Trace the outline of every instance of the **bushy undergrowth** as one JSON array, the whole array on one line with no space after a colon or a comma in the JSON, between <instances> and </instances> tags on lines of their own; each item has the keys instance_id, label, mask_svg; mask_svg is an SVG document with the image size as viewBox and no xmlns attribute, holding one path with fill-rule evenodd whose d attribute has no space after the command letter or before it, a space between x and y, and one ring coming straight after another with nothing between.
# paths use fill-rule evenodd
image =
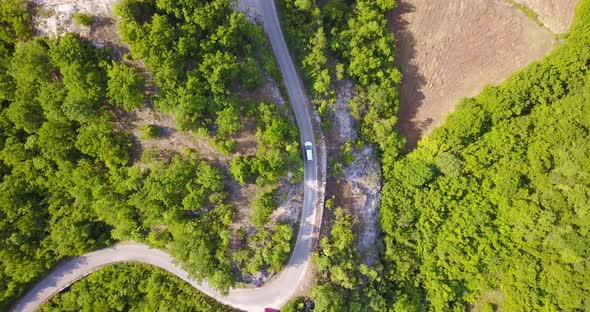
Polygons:
<instances>
[{"instance_id":1,"label":"bushy undergrowth","mask_svg":"<svg viewBox=\"0 0 590 312\"><path fill-rule=\"evenodd\" d=\"M532 64L497 87L488 87L477 97L464 100L444 124L421 142L416 150L399 160L384 162L385 184L382 197L381 224L385 234L388 281L407 306L435 311L464 311L465 305L475 303L498 307L506 311L534 311L549 310L572 311L588 309L590 290L587 262L590 256L590 158L590 83L589 79L590 49L590 1L581 1L577 11L576 20L564 44L542 61ZM499 296L485 296L492 292L500 292Z\"/></svg>"}]
</instances>

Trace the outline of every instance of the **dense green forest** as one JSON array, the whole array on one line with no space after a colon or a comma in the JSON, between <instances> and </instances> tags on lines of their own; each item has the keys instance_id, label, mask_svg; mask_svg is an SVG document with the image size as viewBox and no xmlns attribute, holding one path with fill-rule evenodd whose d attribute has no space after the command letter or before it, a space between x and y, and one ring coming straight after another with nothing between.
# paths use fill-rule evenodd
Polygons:
<instances>
[{"instance_id":1,"label":"dense green forest","mask_svg":"<svg viewBox=\"0 0 590 312\"><path fill-rule=\"evenodd\" d=\"M241 102L240 91L258 88L265 72L277 77L277 69L261 29L229 9L229 0L176 3L157 1L122 1L115 9L122 18L120 25L122 37L130 43L132 56L114 61L111 48L98 49L85 39L69 34L57 39L33 37L31 20L24 1L8 0L0 4L0 309L4 309L61 259L110 245L120 240L133 240L169 250L196 279L207 278L213 286L225 291L236 282L235 268L247 273L256 270L278 271L288 257L292 232L289 227L264 228L273 209L275 184L289 169L301 174L301 162L296 130L287 116L287 108L272 104ZM239 231L244 247L232 253L229 248L234 207L228 203L224 186L224 173L216 167L201 160L192 152L166 157L150 157L150 151L135 159L133 138L120 127L118 115L144 106L146 83L155 83L154 103L157 108L175 115L180 128L209 136L216 147L230 155L235 144L232 135L241 128L243 118L254 118L257 142L257 155L237 157L230 165L230 173L239 183L255 183L266 189L255 204L255 224L262 229L250 237ZM153 78L148 79L134 65L137 60L144 62ZM158 129L149 126L142 131L147 139L158 136Z\"/></svg>"},{"instance_id":2,"label":"dense green forest","mask_svg":"<svg viewBox=\"0 0 590 312\"><path fill-rule=\"evenodd\" d=\"M154 99L156 107L166 112L174 113L179 129L192 130L217 128L219 141L232 142L229 138L232 133L239 129L240 124L235 122L243 109L237 92L239 88L254 89L263 83L261 67L278 77L277 69L272 56L266 47L266 40L261 28L249 22L243 14L232 11L229 0L168 2L156 1L124 0L116 5L116 14L120 16L119 31L123 40L129 44L134 59L143 60L153 76L159 91Z\"/></svg>"},{"instance_id":3,"label":"dense green forest","mask_svg":"<svg viewBox=\"0 0 590 312\"><path fill-rule=\"evenodd\" d=\"M323 125L328 127L335 97L334 86L337 80L352 79L359 94L349 103L352 114L358 121L361 138L366 142L377 145L380 149L390 151L387 156L395 160L405 141L395 131L399 102L398 86L402 76L394 66L395 44L393 36L387 29L387 15L395 6L395 1L355 1L333 0L324 1L304 0L279 0L282 22L288 42L298 60L300 68L323 120ZM394 300L393 295L384 283L384 267L378 262L371 267L362 264L361 256L355 246L357 238L352 229L355 222L355 216L334 205L334 200L328 199L325 206L329 211L325 216L332 216L331 220L323 223L324 228L329 228L328 235L321 240L314 262L318 270L318 280L311 290L310 297L315 303L315 311L386 311ZM290 311L305 311L305 300L295 300L285 308ZM350 161L351 156L344 153L343 162ZM351 151L350 143L342 149ZM341 160L332 158L336 162Z\"/></svg>"},{"instance_id":4,"label":"dense green forest","mask_svg":"<svg viewBox=\"0 0 590 312\"><path fill-rule=\"evenodd\" d=\"M580 1L574 24L564 43L545 59L529 66L497 87L488 87L477 97L464 100L444 124L421 142L416 150L397 161L384 161L385 185L382 196L381 224L385 235L388 285L396 290L395 298L409 310L464 311L469 304L490 311L499 308L505 311L581 311L590 310L590 268L588 261L590 254L590 23L590 1Z\"/></svg>"},{"instance_id":5,"label":"dense green forest","mask_svg":"<svg viewBox=\"0 0 590 312\"><path fill-rule=\"evenodd\" d=\"M352 115L359 121L361 137L367 142L377 145L381 150L400 151L405 142L395 129L399 104L398 84L401 80L401 74L394 65L395 49L394 37L387 29L387 15L396 5L395 1L358 0L354 1L338 0L319 1L311 0L280 0L283 27L289 44L299 61L300 67L307 82L320 114L324 118L323 123L329 126L328 115L332 109L331 104L334 100L333 82L347 77L353 80L359 93L350 103Z\"/></svg>"},{"instance_id":6,"label":"dense green forest","mask_svg":"<svg viewBox=\"0 0 590 312\"><path fill-rule=\"evenodd\" d=\"M346 76L353 79L361 94L350 103L353 114L361 121L359 129L367 141L380 144L385 182L382 195L381 222L385 240L384 267L365 268L358 263L358 254L352 246L355 238L350 229L355 220L337 208L330 233L321 243L315 260L320 278L310 294L316 305L315 311L425 311L462 311L466 308L513 311L546 310L590 310L590 288L587 262L590 243L588 235L590 191L590 87L588 69L590 58L590 3L582 0L572 30L555 52L542 61L531 65L498 87L488 87L476 98L464 100L443 126L421 142L418 149L406 155L400 155L401 138L393 129L371 121L376 116L394 125L397 108L397 92L387 92L386 82L395 89L399 80L397 74L383 75L393 62L392 39L385 29L384 14L393 2L309 1L281 0L285 31L320 110L329 110L331 83ZM304 300L298 300L287 306L291 311L303 307ZM378 54L368 52L372 43L376 44ZM362 69L372 74L368 79L363 78ZM370 58L374 67L362 62ZM357 43L370 45L358 48Z\"/></svg>"},{"instance_id":7,"label":"dense green forest","mask_svg":"<svg viewBox=\"0 0 590 312\"><path fill-rule=\"evenodd\" d=\"M513 311L546 310L580 311L590 309L590 269L588 262L590 239L590 1L581 0L571 32L551 56L524 69L497 87L488 87L477 97L464 100L448 120L407 155L399 154L404 141L395 130L400 74L394 67L394 37L386 30L386 14L394 7L395 1L280 0L284 29L322 116L330 113L334 81L350 77L360 93L350 104L363 139L380 147L385 181L380 218L385 246L382 265L364 266L355 247L354 217L328 200L325 206L333 218L314 258L319 276L310 293L317 311L462 311L468 308ZM59 39L33 38L30 18L21 0L5 0L0 3L0 309L5 309L62 257L73 256L129 238L168 250L197 278L208 278L211 284L224 290L235 283L235 265L247 274L263 270L278 271L290 252L291 227L282 224L248 236L242 228L238 234L245 249L229 254L233 207L227 203L222 171L190 154L138 162L132 158L132 138L118 127L116 117L119 110L132 110L142 105L146 80L132 65L112 60L110 49L97 49L85 40L69 34ZM258 154L232 158L229 174L241 184L256 183L266 190L256 196L252 224L263 229L276 206L273 185L300 156L296 135L282 110L270 104L244 104L239 99L241 91L259 88L265 71L278 79L278 72L261 31L231 9L227 0L174 2L149 0L123 0L117 7L122 38L130 44L133 59L143 61L155 80L154 106L175 116L180 128L210 135L218 148L231 155L235 144L231 135L240 129L240 117L256 118ZM136 265L109 267L72 286L69 291L53 299L45 310L97 310L106 306L123 310L175 310L224 309L163 272ZM305 306L301 299L286 308L293 312Z\"/></svg>"},{"instance_id":8,"label":"dense green forest","mask_svg":"<svg viewBox=\"0 0 590 312\"><path fill-rule=\"evenodd\" d=\"M79 281L65 291L54 297L41 310L45 312L54 311L152 311L237 311L229 307L218 303L214 300L200 293L187 283L161 270L147 266L132 264L121 264L104 268Z\"/></svg>"}]
</instances>

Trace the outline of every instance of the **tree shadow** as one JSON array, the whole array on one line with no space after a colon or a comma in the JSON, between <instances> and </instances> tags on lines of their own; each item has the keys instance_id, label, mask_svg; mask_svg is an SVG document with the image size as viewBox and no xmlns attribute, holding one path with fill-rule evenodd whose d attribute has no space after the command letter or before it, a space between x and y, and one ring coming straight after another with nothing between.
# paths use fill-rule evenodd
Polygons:
<instances>
[{"instance_id":1,"label":"tree shadow","mask_svg":"<svg viewBox=\"0 0 590 312\"><path fill-rule=\"evenodd\" d=\"M409 24L405 17L405 15L416 11L416 7L407 0L400 0L396 9L390 14L389 23L389 27L396 37L397 56L395 61L397 67L401 70L403 77L400 86L400 108L398 114L398 129L402 135L406 138L406 149L411 150L415 148L419 139L422 135L426 122L416 122L414 119L419 109L423 105L424 96L422 89L426 82L425 77L420 73L419 69L414 63L416 52L416 41L414 36L408 29Z\"/></svg>"},{"instance_id":2,"label":"tree shadow","mask_svg":"<svg viewBox=\"0 0 590 312\"><path fill-rule=\"evenodd\" d=\"M94 20L89 33L88 39L92 41L97 47L103 48L108 47L112 48L112 56L115 61L120 62L124 59L124 55L130 53L129 47L123 43L119 36L118 30L114 19L110 17L100 16L95 15L93 18Z\"/></svg>"}]
</instances>

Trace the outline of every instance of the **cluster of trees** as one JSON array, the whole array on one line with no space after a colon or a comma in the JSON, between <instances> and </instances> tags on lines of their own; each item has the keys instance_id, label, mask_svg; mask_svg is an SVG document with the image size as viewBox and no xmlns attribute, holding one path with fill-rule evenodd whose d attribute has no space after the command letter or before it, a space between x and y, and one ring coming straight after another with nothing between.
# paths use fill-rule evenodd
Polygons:
<instances>
[{"instance_id":1,"label":"cluster of trees","mask_svg":"<svg viewBox=\"0 0 590 312\"><path fill-rule=\"evenodd\" d=\"M305 297L295 297L288 301L281 309L281 311L286 312L309 312L313 310L315 306L311 298Z\"/></svg>"},{"instance_id":2,"label":"cluster of trees","mask_svg":"<svg viewBox=\"0 0 590 312\"><path fill-rule=\"evenodd\" d=\"M129 43L133 57L144 62L154 78L158 91L154 98L154 104L158 109L174 114L179 129L214 135L210 143L229 156L234 150L236 142L232 135L241 129L246 117L256 121L257 155L235 155L230 162L230 175L242 185L255 182L260 188L272 190L289 169L302 176L301 156L296 129L283 109L273 104L262 103L255 105L241 102L239 98L240 91L257 89L264 81L263 76L265 72L278 79L280 75L261 28L249 22L244 15L233 11L229 0L171 2L150 0L124 0L117 5L115 11L121 18L119 30L123 40ZM252 223L259 228L265 226L276 206L274 190L259 195L255 203ZM134 108L133 96L118 96L119 101L129 103L114 103L120 106ZM118 84L112 89L122 93L126 89L135 89L134 84L128 85ZM265 230L251 240L271 239ZM250 247L257 244L247 244L247 253L259 253ZM118 69L119 75L132 75L125 69ZM288 244L291 235L282 241ZM124 79L128 82L134 79Z\"/></svg>"},{"instance_id":3,"label":"cluster of trees","mask_svg":"<svg viewBox=\"0 0 590 312\"><path fill-rule=\"evenodd\" d=\"M283 30L291 51L293 52L302 70L303 77L306 83L310 87L308 91L318 106L318 112L323 118L328 112L328 105L333 99L334 92L330 89L333 78L333 69L328 66L329 39L322 24L322 11L316 4L315 0L282 0L278 2L281 12L281 21L283 25Z\"/></svg>"},{"instance_id":4,"label":"cluster of trees","mask_svg":"<svg viewBox=\"0 0 590 312\"><path fill-rule=\"evenodd\" d=\"M114 105L120 107L126 111L130 111L139 108L143 105L144 101L145 81L143 76L138 72L136 68L130 66L123 63L119 64L113 62L108 68L108 76L109 78L107 86L108 93L107 94L109 102Z\"/></svg>"},{"instance_id":5,"label":"cluster of trees","mask_svg":"<svg viewBox=\"0 0 590 312\"><path fill-rule=\"evenodd\" d=\"M241 233L241 243L247 247L234 253L233 258L236 262L244 275L248 274L253 275L261 271L274 272L279 272L288 259L291 249L291 240L293 235L293 231L291 226L287 224L280 224L271 229L265 229L258 231L252 235L248 236L242 227Z\"/></svg>"},{"instance_id":6,"label":"cluster of trees","mask_svg":"<svg viewBox=\"0 0 590 312\"><path fill-rule=\"evenodd\" d=\"M229 242L233 208L224 202L223 177L219 170L189 155L182 158L178 156L164 162L131 165L131 138L119 129L115 120L115 105L129 110L142 102L143 79L125 65L112 63L108 49L97 49L91 43L70 34L59 39L31 38L30 20L21 1L3 1L0 6L1 58L0 68L0 200L0 309L4 309L30 285L64 257L75 256L110 244L117 240L133 239L169 249L196 278L208 278L213 286L226 291L235 281L229 256ZM126 89L129 94L118 94Z\"/></svg>"},{"instance_id":7,"label":"cluster of trees","mask_svg":"<svg viewBox=\"0 0 590 312\"><path fill-rule=\"evenodd\" d=\"M56 311L187 311L238 311L230 307L220 304L213 299L202 294L183 281L162 270L147 266L132 264L123 264L106 267L79 281L63 292L51 299L41 310L45 312Z\"/></svg>"},{"instance_id":8,"label":"cluster of trees","mask_svg":"<svg viewBox=\"0 0 590 312\"><path fill-rule=\"evenodd\" d=\"M251 224L258 228L253 232L247 233L242 229L238 235L238 239L243 247L234 253L233 258L242 275L251 275L261 271L278 272L287 260L290 251L293 232L290 225L281 224L270 228L265 228L269 222L272 214L278 206L277 193L279 181L288 171L292 171L299 176L303 177L303 167L298 139L297 129L286 116L285 107L272 104L261 103L254 108L250 110L250 114L257 116L257 127L256 132L257 150L255 155L239 155L230 161L230 173L235 180L241 184L256 183L260 191L255 197L252 204Z\"/></svg>"},{"instance_id":9,"label":"cluster of trees","mask_svg":"<svg viewBox=\"0 0 590 312\"><path fill-rule=\"evenodd\" d=\"M398 135L395 128L399 106L399 97L398 86L401 81L401 74L395 66L394 61L395 48L393 35L387 29L387 13L395 7L396 1L383 1L357 0L353 12L347 21L346 26L335 38L332 42L332 47L343 60L346 73L354 80L359 91L359 95L351 102L351 109L353 114L360 122L362 138L369 142L378 145L381 151L387 151L396 155L404 145L404 140Z\"/></svg>"},{"instance_id":10,"label":"cluster of trees","mask_svg":"<svg viewBox=\"0 0 590 312\"><path fill-rule=\"evenodd\" d=\"M302 70L319 104L319 111L322 116L331 109L328 103L333 102L332 79L342 79L345 75L355 82L358 94L350 104L353 115L359 122L361 135L365 141L378 145L382 152L387 152L387 158L396 158L404 144L404 139L398 135L395 128L399 106L399 97L398 86L401 81L401 74L394 66L395 48L394 37L387 29L387 15L396 5L396 1L383 1L361 0L352 1L334 0L317 2L313 0L281 0L284 27L290 45L300 60ZM335 65L330 66L328 60L330 56L336 59Z\"/></svg>"},{"instance_id":11,"label":"cluster of trees","mask_svg":"<svg viewBox=\"0 0 590 312\"><path fill-rule=\"evenodd\" d=\"M109 245L118 240L132 239L169 250L195 278L207 278L210 284L225 291L236 281L232 271L236 262L251 273L262 269L277 272L289 255L292 229L284 225L258 232L245 239L247 248L232 257L229 251L233 208L225 203L222 172L190 155L177 156L165 161L149 161L141 165L132 165L130 137L118 128L115 118L116 107L129 111L144 105L144 77L134 67L112 61L109 49L96 49L92 44L73 35L67 35L59 39L32 38L31 22L23 1L8 0L0 3L0 220L0 309L6 308L61 258L76 255ZM271 104L241 105L236 96L240 88L255 89L261 84L263 70L278 78L278 71L261 29L246 21L242 15L229 11L229 1L206 1L174 4L160 1L123 1L116 10L122 17L121 30L135 57L143 59L154 75L157 87L156 106L174 113L181 129L208 129L228 151L232 148L231 135L241 127L241 114L257 116L258 153L253 157L246 157L245 168L231 170L237 180L272 187L290 166L301 162L296 131L283 111ZM64 295L65 309L89 308L111 303L98 295L73 302L73 297L84 297L79 293ZM260 195L258 226L264 226L273 208L273 192ZM151 126L141 130L147 139L157 136L158 129ZM117 298L117 308L125 300L137 299ZM134 269L133 276L148 274ZM139 290L133 298L144 295ZM233 172L243 172L242 178Z\"/></svg>"},{"instance_id":12,"label":"cluster of trees","mask_svg":"<svg viewBox=\"0 0 590 312\"><path fill-rule=\"evenodd\" d=\"M218 133L218 143L222 143L229 152L232 148L231 134L240 129L239 115L244 109L238 99L236 91L241 87L254 90L263 82L262 71L277 72L272 57L267 54L265 38L260 28L247 20L243 14L232 11L228 0L174 2L149 0L124 0L117 5L115 11L121 18L119 30L123 40L130 44L132 54L134 58L143 60L154 77L155 84L159 89L154 101L157 108L175 115L178 127L183 130L194 130L203 129L207 132Z\"/></svg>"},{"instance_id":13,"label":"cluster of trees","mask_svg":"<svg viewBox=\"0 0 590 312\"><path fill-rule=\"evenodd\" d=\"M331 208L334 217L329 235L321 239L319 251L314 255L314 261L319 273L318 280L311 290L310 295L314 302L314 311L336 312L341 311L388 311L388 296L387 289L383 286L382 267L379 263L371 267L361 262L361 257L356 247L357 236L352 231L354 219L340 207ZM330 199L327 204L331 206Z\"/></svg>"},{"instance_id":14,"label":"cluster of trees","mask_svg":"<svg viewBox=\"0 0 590 312\"><path fill-rule=\"evenodd\" d=\"M289 41L299 58L306 77L316 93L321 93L315 86L322 81L320 73L326 68L339 80L344 72L355 81L360 93L351 106L353 114L361 121L361 131L365 140L378 144L382 152L383 170L386 181L382 196L381 222L386 247L384 272L374 267L367 276L358 262L349 217L336 209L332 234L321 242L319 255L314 259L322 277L311 293L317 311L367 310L416 311L464 311L466 304L514 311L537 310L587 310L590 291L586 282L589 277L586 262L590 255L588 207L590 188L588 156L590 152L590 82L588 78L590 56L590 3L580 2L575 22L565 44L543 61L533 64L498 87L488 88L476 98L464 100L443 126L421 142L418 149L404 157L399 154L403 141L394 129L398 98L396 87L401 77L393 67L393 38L386 31L384 12L393 8L394 1L322 1L282 0L283 20ZM328 52L332 52L340 63L331 68L325 61ZM287 308L294 310L308 310L300 299ZM363 297L374 289L374 295Z\"/></svg>"},{"instance_id":15,"label":"cluster of trees","mask_svg":"<svg viewBox=\"0 0 590 312\"><path fill-rule=\"evenodd\" d=\"M80 181L80 174L94 169L95 163L100 163L102 168L113 168L129 162L128 139L110 125L111 118L107 108L100 104L104 97L105 69L97 65L105 57L89 45L72 36L67 36L58 41L39 39L14 43L3 61L8 64L2 69L3 96L0 100L0 185L2 195L0 201L1 228L0 269L1 288L0 301L4 303L22 291L25 284L35 279L60 258L103 245L109 241L108 226L97 218L94 212L79 206L76 186L87 181Z\"/></svg>"},{"instance_id":16,"label":"cluster of trees","mask_svg":"<svg viewBox=\"0 0 590 312\"><path fill-rule=\"evenodd\" d=\"M497 87L488 87L477 97L464 100L443 126L422 141L417 149L398 161L384 163L385 184L382 197L381 223L385 236L388 282L398 300L403 300L412 310L464 311L466 305L473 304L510 311L579 311L588 309L590 294L588 262L590 255L590 143L590 2L581 1L577 10L577 17L565 43L547 58L528 67Z\"/></svg>"},{"instance_id":17,"label":"cluster of trees","mask_svg":"<svg viewBox=\"0 0 590 312\"><path fill-rule=\"evenodd\" d=\"M256 194L253 205L252 219L251 221L253 225L259 228L263 227L270 219L272 212L279 206L275 198L275 193L273 189L268 189Z\"/></svg>"},{"instance_id":18,"label":"cluster of trees","mask_svg":"<svg viewBox=\"0 0 590 312\"><path fill-rule=\"evenodd\" d=\"M297 140L298 134L297 128L293 124L286 115L285 107L266 103L261 103L249 112L257 117L257 124L256 131L257 147L256 154L251 156L241 155L233 158L230 163L230 173L235 180L241 184L254 183L261 187L276 185L280 178L284 176L289 168L302 175L302 162L299 144Z\"/></svg>"},{"instance_id":19,"label":"cluster of trees","mask_svg":"<svg viewBox=\"0 0 590 312\"><path fill-rule=\"evenodd\" d=\"M395 7L395 1L335 0L322 1L308 0L281 0L282 20L287 39L299 61L305 80L311 88L321 116L327 118L331 108L330 103L334 101L333 81L342 79L346 76L355 82L358 94L350 103L351 112L358 121L361 137L366 141L377 145L391 159L396 159L404 142L395 129L399 104L398 84L401 80L401 75L394 65L394 39L386 26L386 14ZM330 235L320 241L320 252L313 258L320 275L318 283L311 289L311 298L315 303L314 311L386 311L394 301L393 293L388 291L383 278L383 266L378 263L372 266L362 265L360 255L356 247L357 238L352 231L353 219L339 207L333 210L334 217ZM352 162L352 142L347 142L341 149L344 164ZM300 299L287 307L294 311L307 311L311 306ZM404 312L404 301L393 308ZM335 172L342 169L342 164L334 164ZM330 199L325 206L330 208Z\"/></svg>"}]
</instances>

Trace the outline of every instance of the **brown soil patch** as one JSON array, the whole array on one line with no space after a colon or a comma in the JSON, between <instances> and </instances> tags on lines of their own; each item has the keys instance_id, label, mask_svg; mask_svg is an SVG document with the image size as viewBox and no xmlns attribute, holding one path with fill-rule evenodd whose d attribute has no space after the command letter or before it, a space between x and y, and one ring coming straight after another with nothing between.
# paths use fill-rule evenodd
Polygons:
<instances>
[{"instance_id":1,"label":"brown soil patch","mask_svg":"<svg viewBox=\"0 0 590 312\"><path fill-rule=\"evenodd\" d=\"M187 149L197 153L199 157L222 168L227 168L230 157L221 153L210 145L207 137L198 136L186 131L177 131L174 118L170 115L162 113L150 108L143 108L130 113L124 118L118 118L122 126L137 139L138 153L144 152L148 150L157 151L165 154L168 151L182 155ZM158 127L160 131L160 135L156 138L152 140L143 140L140 128L145 125L152 125Z\"/></svg>"},{"instance_id":2,"label":"brown soil patch","mask_svg":"<svg viewBox=\"0 0 590 312\"><path fill-rule=\"evenodd\" d=\"M351 185L346 181L329 176L326 185L326 199L334 199L334 204L332 209L324 209L321 228L320 229L320 238L327 237L330 235L332 227L332 222L334 219L334 209L338 207L342 208L343 210L352 215L354 211L354 204Z\"/></svg>"},{"instance_id":3,"label":"brown soil patch","mask_svg":"<svg viewBox=\"0 0 590 312\"><path fill-rule=\"evenodd\" d=\"M400 88L401 100L399 128L407 139L409 148L415 147L418 139L443 123L449 113L453 111L456 104L461 98L475 96L488 84L498 84L510 75L528 64L545 56L554 47L554 36L550 31L538 25L520 11L502 0L441 1L421 0L402 0L391 18L392 30L396 33L399 48L397 62L404 76Z\"/></svg>"},{"instance_id":4,"label":"brown soil patch","mask_svg":"<svg viewBox=\"0 0 590 312\"><path fill-rule=\"evenodd\" d=\"M537 14L540 21L555 33L564 33L568 31L573 21L573 19L578 0L513 0L527 6Z\"/></svg>"}]
</instances>

